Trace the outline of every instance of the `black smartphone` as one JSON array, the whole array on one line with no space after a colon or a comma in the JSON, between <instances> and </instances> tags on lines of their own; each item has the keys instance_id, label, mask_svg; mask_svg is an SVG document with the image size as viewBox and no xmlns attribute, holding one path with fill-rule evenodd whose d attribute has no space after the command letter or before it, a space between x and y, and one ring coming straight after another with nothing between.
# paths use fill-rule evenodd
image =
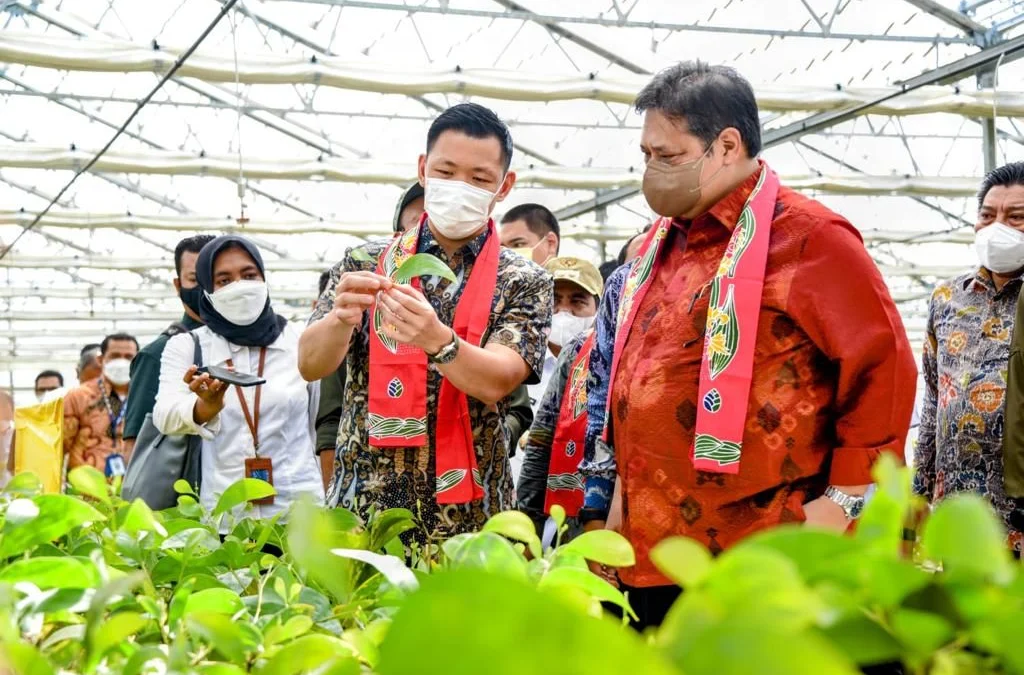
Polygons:
<instances>
[{"instance_id":1,"label":"black smartphone","mask_svg":"<svg viewBox=\"0 0 1024 675\"><path fill-rule=\"evenodd\" d=\"M266 383L265 379L252 375L238 372L225 368L214 366L206 366L198 369L196 373L207 373L213 378L226 383L242 387L248 387L261 385Z\"/></svg>"}]
</instances>

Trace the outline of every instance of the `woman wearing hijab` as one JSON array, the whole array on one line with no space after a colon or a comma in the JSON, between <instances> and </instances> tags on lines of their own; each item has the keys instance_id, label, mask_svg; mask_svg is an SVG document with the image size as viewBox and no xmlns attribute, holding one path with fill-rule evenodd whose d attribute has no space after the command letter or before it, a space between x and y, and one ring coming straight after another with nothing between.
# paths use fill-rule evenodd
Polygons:
<instances>
[{"instance_id":1,"label":"woman wearing hijab","mask_svg":"<svg viewBox=\"0 0 1024 675\"><path fill-rule=\"evenodd\" d=\"M176 335L167 344L161 362L160 384L153 415L155 426L166 435L199 435L202 439L200 501L210 510L226 487L246 476L269 480L278 492L271 502L254 503L255 517L266 518L285 510L303 492L323 501L324 490L314 451L313 424L318 404L316 385L307 385L297 369L298 332L272 310L261 252L243 236L218 237L203 248L197 260L196 278L203 291L199 300L199 314L205 325L193 331L200 343L204 366L217 366L266 379L264 386L240 387L213 379L194 365L194 342L189 334Z\"/></svg>"}]
</instances>

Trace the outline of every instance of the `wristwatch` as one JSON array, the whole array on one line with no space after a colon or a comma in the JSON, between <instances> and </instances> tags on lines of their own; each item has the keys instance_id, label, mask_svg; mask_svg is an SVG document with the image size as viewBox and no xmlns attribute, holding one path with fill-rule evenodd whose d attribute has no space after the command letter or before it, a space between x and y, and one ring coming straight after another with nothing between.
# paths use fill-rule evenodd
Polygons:
<instances>
[{"instance_id":1,"label":"wristwatch","mask_svg":"<svg viewBox=\"0 0 1024 675\"><path fill-rule=\"evenodd\" d=\"M832 486L828 486L824 492L824 496L840 506L849 520L855 520L860 516L863 510L866 499L862 496L849 495Z\"/></svg>"},{"instance_id":2,"label":"wristwatch","mask_svg":"<svg viewBox=\"0 0 1024 675\"><path fill-rule=\"evenodd\" d=\"M436 353L427 355L428 361L433 364L438 365L445 365L450 363L457 357L460 341L453 329L452 331L452 340Z\"/></svg>"}]
</instances>

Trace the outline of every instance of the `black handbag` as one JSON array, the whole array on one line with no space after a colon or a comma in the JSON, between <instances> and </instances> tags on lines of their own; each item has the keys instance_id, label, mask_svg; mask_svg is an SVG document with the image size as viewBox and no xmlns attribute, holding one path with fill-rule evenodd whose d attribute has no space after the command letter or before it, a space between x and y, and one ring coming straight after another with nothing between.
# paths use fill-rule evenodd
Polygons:
<instances>
[{"instance_id":1,"label":"black handbag","mask_svg":"<svg viewBox=\"0 0 1024 675\"><path fill-rule=\"evenodd\" d=\"M198 495L201 484L201 453L202 439L196 435L174 436L164 435L154 426L151 412L146 415L126 470L122 486L122 498L128 502L140 497L153 511L176 507L178 495L174 488L175 481L185 480ZM198 366L202 366L202 353L199 340L195 333L189 333L195 345L193 363Z\"/></svg>"}]
</instances>

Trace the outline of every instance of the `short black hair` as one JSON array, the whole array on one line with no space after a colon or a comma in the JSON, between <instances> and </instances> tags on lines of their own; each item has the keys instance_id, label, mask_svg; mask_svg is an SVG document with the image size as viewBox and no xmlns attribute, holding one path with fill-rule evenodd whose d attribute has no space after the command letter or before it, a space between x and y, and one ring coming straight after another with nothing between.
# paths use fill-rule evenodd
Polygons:
<instances>
[{"instance_id":1,"label":"short black hair","mask_svg":"<svg viewBox=\"0 0 1024 675\"><path fill-rule=\"evenodd\" d=\"M673 119L685 121L690 132L708 146L727 128L736 128L739 132L749 157L756 157L762 149L760 117L754 92L749 82L734 69L726 66L708 64L698 60L679 63L660 72L641 90L634 102L635 111L641 113L654 109Z\"/></svg>"},{"instance_id":2,"label":"short black hair","mask_svg":"<svg viewBox=\"0 0 1024 675\"><path fill-rule=\"evenodd\" d=\"M59 382L59 386L64 387L64 380L63 375L59 371L53 370L45 370L40 372L35 379L35 386L38 386L39 380L45 378L56 377Z\"/></svg>"},{"instance_id":3,"label":"short black hair","mask_svg":"<svg viewBox=\"0 0 1024 675\"><path fill-rule=\"evenodd\" d=\"M429 154L440 136L446 131L456 131L475 139L496 138L501 146L505 172L510 168L513 152L513 144L510 130L493 111L476 103L461 103L447 109L435 119L428 130L426 152Z\"/></svg>"},{"instance_id":4,"label":"short black hair","mask_svg":"<svg viewBox=\"0 0 1024 675\"><path fill-rule=\"evenodd\" d=\"M174 257L176 277L180 279L181 273L181 261L184 253L188 252L198 254L206 244L216 238L213 235L203 234L188 237L179 241L174 250Z\"/></svg>"},{"instance_id":5,"label":"short black hair","mask_svg":"<svg viewBox=\"0 0 1024 675\"><path fill-rule=\"evenodd\" d=\"M139 346L138 340L133 335L121 332L122 333L116 333L106 336L100 346L101 350L101 355L105 355L108 350L110 342L115 341L130 341L135 343L137 350Z\"/></svg>"},{"instance_id":6,"label":"short black hair","mask_svg":"<svg viewBox=\"0 0 1024 675\"><path fill-rule=\"evenodd\" d=\"M504 214L501 220L501 224L506 224L517 221L522 220L530 231L541 237L553 232L560 241L560 226L556 216L547 208L542 205L534 203L527 203L514 207Z\"/></svg>"},{"instance_id":7,"label":"short black hair","mask_svg":"<svg viewBox=\"0 0 1024 675\"><path fill-rule=\"evenodd\" d=\"M1020 185L1024 187L1024 162L1012 162L999 167L992 170L984 177L978 195L978 207L981 208L988 193L993 187L1003 186L1003 187Z\"/></svg>"},{"instance_id":8,"label":"short black hair","mask_svg":"<svg viewBox=\"0 0 1024 675\"><path fill-rule=\"evenodd\" d=\"M88 352L93 351L98 349L102 350L102 345L98 343L91 343L85 345L80 351L80 357L85 356Z\"/></svg>"},{"instance_id":9,"label":"short black hair","mask_svg":"<svg viewBox=\"0 0 1024 675\"><path fill-rule=\"evenodd\" d=\"M637 238L642 237L649 232L653 225L653 223L648 223L640 232L627 239L620 251L616 259L618 266L620 266L626 263L626 257L629 247Z\"/></svg>"},{"instance_id":10,"label":"short black hair","mask_svg":"<svg viewBox=\"0 0 1024 675\"><path fill-rule=\"evenodd\" d=\"M617 260L610 260L602 263L599 268L600 273L604 282L606 283L612 274L621 266Z\"/></svg>"},{"instance_id":11,"label":"short black hair","mask_svg":"<svg viewBox=\"0 0 1024 675\"><path fill-rule=\"evenodd\" d=\"M326 290L328 284L330 280L330 276L331 274L330 270L325 270L320 275L318 284L319 292L318 297L323 295Z\"/></svg>"}]
</instances>

